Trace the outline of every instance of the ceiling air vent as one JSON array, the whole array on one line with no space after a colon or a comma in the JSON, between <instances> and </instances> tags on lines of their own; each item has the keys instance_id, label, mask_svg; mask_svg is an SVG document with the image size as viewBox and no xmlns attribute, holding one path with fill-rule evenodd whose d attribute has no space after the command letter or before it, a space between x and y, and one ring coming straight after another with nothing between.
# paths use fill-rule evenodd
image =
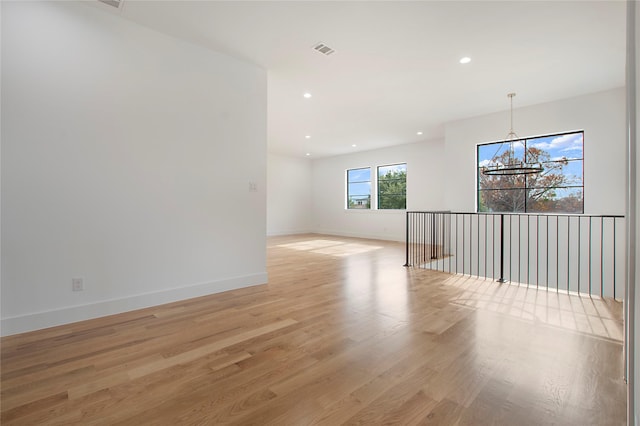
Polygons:
<instances>
[{"instance_id":1,"label":"ceiling air vent","mask_svg":"<svg viewBox=\"0 0 640 426\"><path fill-rule=\"evenodd\" d=\"M315 50L327 56L332 54L336 51L326 45L322 43L319 43L313 47L314 49Z\"/></svg>"},{"instance_id":2,"label":"ceiling air vent","mask_svg":"<svg viewBox=\"0 0 640 426\"><path fill-rule=\"evenodd\" d=\"M124 0L97 0L100 2L116 8L120 8Z\"/></svg>"}]
</instances>

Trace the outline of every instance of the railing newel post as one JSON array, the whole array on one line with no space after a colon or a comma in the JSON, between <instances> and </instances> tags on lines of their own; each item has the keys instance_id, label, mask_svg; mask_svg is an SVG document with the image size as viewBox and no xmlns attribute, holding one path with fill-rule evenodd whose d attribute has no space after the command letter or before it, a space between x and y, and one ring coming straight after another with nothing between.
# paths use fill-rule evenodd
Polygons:
<instances>
[{"instance_id":1,"label":"railing newel post","mask_svg":"<svg viewBox=\"0 0 640 426\"><path fill-rule=\"evenodd\" d=\"M499 260L500 266L500 276L496 282L505 283L504 276L504 214L500 213L500 256Z\"/></svg>"},{"instance_id":2,"label":"railing newel post","mask_svg":"<svg viewBox=\"0 0 640 426\"><path fill-rule=\"evenodd\" d=\"M408 210L406 213L406 220L405 241L405 262L404 267L409 267L409 234L410 236L409 231L410 227L409 222L410 213Z\"/></svg>"}]
</instances>

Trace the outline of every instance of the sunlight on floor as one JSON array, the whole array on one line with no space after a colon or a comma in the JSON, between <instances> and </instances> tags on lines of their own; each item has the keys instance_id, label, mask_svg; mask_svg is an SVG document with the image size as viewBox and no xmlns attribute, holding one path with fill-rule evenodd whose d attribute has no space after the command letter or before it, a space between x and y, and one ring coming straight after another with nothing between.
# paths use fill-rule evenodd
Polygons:
<instances>
[{"instance_id":1,"label":"sunlight on floor","mask_svg":"<svg viewBox=\"0 0 640 426\"><path fill-rule=\"evenodd\" d=\"M318 239L279 245L275 246L277 247L303 251L308 251L313 253L322 254L340 257L369 252L382 249L384 247L371 245L354 243L347 243L340 241Z\"/></svg>"},{"instance_id":2,"label":"sunlight on floor","mask_svg":"<svg viewBox=\"0 0 640 426\"><path fill-rule=\"evenodd\" d=\"M623 338L623 328L621 310L623 305L619 302L586 296L571 295L538 289L516 284L500 284L490 281L459 275L455 275L445 280L445 284L457 287L463 291L453 302L460 305L500 313L523 320L544 324L621 342Z\"/></svg>"}]
</instances>

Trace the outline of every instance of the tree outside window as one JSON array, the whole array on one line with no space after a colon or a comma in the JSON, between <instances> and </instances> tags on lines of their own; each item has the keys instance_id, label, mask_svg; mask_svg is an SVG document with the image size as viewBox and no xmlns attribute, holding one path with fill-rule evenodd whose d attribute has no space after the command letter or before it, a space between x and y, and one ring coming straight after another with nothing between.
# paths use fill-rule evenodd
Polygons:
<instances>
[{"instance_id":1,"label":"tree outside window","mask_svg":"<svg viewBox=\"0 0 640 426\"><path fill-rule=\"evenodd\" d=\"M509 142L501 142L478 145L477 157L478 195L478 212L525 212L548 213L584 213L583 192L583 131L563 134L524 139L514 145L516 157L521 158L527 153L526 162L541 164L544 170L539 174L519 175L484 175L481 169L491 163L505 163L508 155Z\"/></svg>"},{"instance_id":2,"label":"tree outside window","mask_svg":"<svg viewBox=\"0 0 640 426\"><path fill-rule=\"evenodd\" d=\"M406 209L406 163L382 166L378 166L378 209Z\"/></svg>"}]
</instances>

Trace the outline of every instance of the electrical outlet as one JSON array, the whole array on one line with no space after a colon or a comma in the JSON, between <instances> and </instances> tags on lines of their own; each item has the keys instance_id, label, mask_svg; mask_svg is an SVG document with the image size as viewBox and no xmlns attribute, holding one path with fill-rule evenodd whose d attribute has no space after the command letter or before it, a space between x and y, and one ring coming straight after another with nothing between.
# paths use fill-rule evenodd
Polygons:
<instances>
[{"instance_id":1,"label":"electrical outlet","mask_svg":"<svg viewBox=\"0 0 640 426\"><path fill-rule=\"evenodd\" d=\"M84 286L83 279L81 278L72 278L72 291L82 291L84 290Z\"/></svg>"}]
</instances>

